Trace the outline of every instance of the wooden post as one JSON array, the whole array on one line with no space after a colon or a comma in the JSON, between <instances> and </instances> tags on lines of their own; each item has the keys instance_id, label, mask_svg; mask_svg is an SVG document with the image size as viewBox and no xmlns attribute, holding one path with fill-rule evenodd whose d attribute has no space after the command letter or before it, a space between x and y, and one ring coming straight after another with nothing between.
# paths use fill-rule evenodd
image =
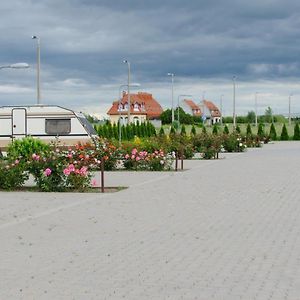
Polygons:
<instances>
[{"instance_id":1,"label":"wooden post","mask_svg":"<svg viewBox=\"0 0 300 300\"><path fill-rule=\"evenodd\" d=\"M175 171L179 170L178 169L178 154L176 151L175 156Z\"/></svg>"},{"instance_id":2,"label":"wooden post","mask_svg":"<svg viewBox=\"0 0 300 300\"><path fill-rule=\"evenodd\" d=\"M105 161L103 157L101 159L101 192L104 193L104 161Z\"/></svg>"}]
</instances>

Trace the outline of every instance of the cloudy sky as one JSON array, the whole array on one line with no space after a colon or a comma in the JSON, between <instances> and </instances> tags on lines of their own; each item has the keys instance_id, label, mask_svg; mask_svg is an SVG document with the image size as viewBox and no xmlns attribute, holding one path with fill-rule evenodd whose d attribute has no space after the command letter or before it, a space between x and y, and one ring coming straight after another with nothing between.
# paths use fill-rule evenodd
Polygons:
<instances>
[{"instance_id":1,"label":"cloudy sky","mask_svg":"<svg viewBox=\"0 0 300 300\"><path fill-rule=\"evenodd\" d=\"M132 82L140 83L139 91L151 92L164 108L171 107L171 80L166 73L171 72L175 74L174 91L174 103L179 95L190 94L197 103L204 97L219 104L221 95L223 95L224 114L232 114L233 75L237 76L236 87L236 112L242 114L254 109L255 93L258 92L259 113L263 113L267 106L271 106L275 113L288 113L288 95L292 93L292 111L300 114L300 87L299 83L300 71L299 55L300 35L300 2L296 0L185 0L154 0L150 1L130 0L11 0L1 2L0 65L26 61L30 65L30 69L0 69L0 105L17 104L36 104L36 40L31 39L32 34L39 36L41 41L41 84L42 102L46 104L58 104L89 113L105 114L113 100L118 99L119 87L127 82L127 66L122 62L125 58L130 61Z\"/></svg>"}]
</instances>

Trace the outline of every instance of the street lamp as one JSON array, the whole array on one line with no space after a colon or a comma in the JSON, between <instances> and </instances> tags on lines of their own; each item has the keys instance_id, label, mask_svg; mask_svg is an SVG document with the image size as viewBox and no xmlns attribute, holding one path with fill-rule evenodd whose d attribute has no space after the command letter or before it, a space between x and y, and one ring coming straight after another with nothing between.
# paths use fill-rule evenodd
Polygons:
<instances>
[{"instance_id":1,"label":"street lamp","mask_svg":"<svg viewBox=\"0 0 300 300\"><path fill-rule=\"evenodd\" d=\"M39 105L41 101L40 84L40 38L37 36L32 36L32 39L36 39L37 41L37 104Z\"/></svg>"},{"instance_id":2,"label":"street lamp","mask_svg":"<svg viewBox=\"0 0 300 300\"><path fill-rule=\"evenodd\" d=\"M127 60L123 60L123 63L127 64L128 68L128 81L127 85L128 97L128 117L127 124L130 124L130 111L131 107L130 94L130 62Z\"/></svg>"},{"instance_id":3,"label":"street lamp","mask_svg":"<svg viewBox=\"0 0 300 300\"><path fill-rule=\"evenodd\" d=\"M257 127L258 126L258 122L257 109L257 98L258 92L256 92L255 95L255 126Z\"/></svg>"},{"instance_id":4,"label":"street lamp","mask_svg":"<svg viewBox=\"0 0 300 300\"><path fill-rule=\"evenodd\" d=\"M119 145L121 145L121 139L122 135L121 130L121 98L122 100L121 94L121 90L123 87L127 87L128 89L128 84L122 84L121 86L120 84L119 91L119 105L118 109L119 113ZM138 83L133 83L129 86L132 87L138 87L141 85Z\"/></svg>"},{"instance_id":5,"label":"street lamp","mask_svg":"<svg viewBox=\"0 0 300 300\"><path fill-rule=\"evenodd\" d=\"M167 73L168 76L171 76L172 88L172 112L171 110L172 114L172 124L174 121L174 78L175 74L173 73Z\"/></svg>"},{"instance_id":6,"label":"street lamp","mask_svg":"<svg viewBox=\"0 0 300 300\"><path fill-rule=\"evenodd\" d=\"M0 66L0 69L9 68L16 69L20 69L29 68L29 65L26 63L14 63L16 64L4 65Z\"/></svg>"},{"instance_id":7,"label":"street lamp","mask_svg":"<svg viewBox=\"0 0 300 300\"><path fill-rule=\"evenodd\" d=\"M232 77L233 85L233 128L236 129L236 120L235 105L236 105L235 102L236 99L235 98L236 94L235 96L236 92L236 78L238 77L234 76Z\"/></svg>"},{"instance_id":8,"label":"street lamp","mask_svg":"<svg viewBox=\"0 0 300 300\"><path fill-rule=\"evenodd\" d=\"M178 95L178 115L177 113L178 121L178 129L179 131L180 120L180 116L179 118L180 113L179 115L179 110L180 98L183 97L192 97L192 95L184 94L180 94L182 95Z\"/></svg>"},{"instance_id":9,"label":"street lamp","mask_svg":"<svg viewBox=\"0 0 300 300\"><path fill-rule=\"evenodd\" d=\"M220 112L221 116L220 121L222 127L223 123L223 119L222 121L223 115L223 105L222 107L223 97L224 96L223 93L220 97Z\"/></svg>"},{"instance_id":10,"label":"street lamp","mask_svg":"<svg viewBox=\"0 0 300 300\"><path fill-rule=\"evenodd\" d=\"M293 96L292 92L290 95L289 93L289 113L288 118L289 122L289 126L291 126L291 97Z\"/></svg>"}]
</instances>

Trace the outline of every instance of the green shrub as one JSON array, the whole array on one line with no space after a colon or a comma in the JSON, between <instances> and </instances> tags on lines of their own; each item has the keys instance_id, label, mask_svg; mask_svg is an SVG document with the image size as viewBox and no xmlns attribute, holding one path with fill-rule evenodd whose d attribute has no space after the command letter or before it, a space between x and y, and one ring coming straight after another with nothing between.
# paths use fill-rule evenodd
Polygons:
<instances>
[{"instance_id":1,"label":"green shrub","mask_svg":"<svg viewBox=\"0 0 300 300\"><path fill-rule=\"evenodd\" d=\"M239 134L241 133L241 130L238 124L235 129L235 132Z\"/></svg>"},{"instance_id":2,"label":"green shrub","mask_svg":"<svg viewBox=\"0 0 300 300\"><path fill-rule=\"evenodd\" d=\"M216 135L218 134L218 128L216 124L213 126L213 128L212 133Z\"/></svg>"},{"instance_id":3,"label":"green shrub","mask_svg":"<svg viewBox=\"0 0 300 300\"><path fill-rule=\"evenodd\" d=\"M161 127L159 132L159 136L161 136L165 135L165 131L164 131L163 127Z\"/></svg>"},{"instance_id":4,"label":"green shrub","mask_svg":"<svg viewBox=\"0 0 300 300\"><path fill-rule=\"evenodd\" d=\"M9 190L15 189L21 187L28 178L28 173L25 168L26 164L18 160L16 160L13 162L6 161L2 160L0 160L0 189Z\"/></svg>"},{"instance_id":5,"label":"green shrub","mask_svg":"<svg viewBox=\"0 0 300 300\"><path fill-rule=\"evenodd\" d=\"M181 127L181 135L186 135L186 131L184 123Z\"/></svg>"},{"instance_id":6,"label":"green shrub","mask_svg":"<svg viewBox=\"0 0 300 300\"><path fill-rule=\"evenodd\" d=\"M196 129L194 125L193 125L191 129L191 135L195 136L196 134Z\"/></svg>"},{"instance_id":7,"label":"green shrub","mask_svg":"<svg viewBox=\"0 0 300 300\"><path fill-rule=\"evenodd\" d=\"M252 136L252 132L251 125L248 123L246 130L246 135L248 136Z\"/></svg>"},{"instance_id":8,"label":"green shrub","mask_svg":"<svg viewBox=\"0 0 300 300\"><path fill-rule=\"evenodd\" d=\"M207 133L207 130L204 124L202 128L202 133L205 134Z\"/></svg>"},{"instance_id":9,"label":"green shrub","mask_svg":"<svg viewBox=\"0 0 300 300\"><path fill-rule=\"evenodd\" d=\"M263 140L265 138L264 125L261 123L260 122L258 126L258 130L257 134L260 140Z\"/></svg>"},{"instance_id":10,"label":"green shrub","mask_svg":"<svg viewBox=\"0 0 300 300\"><path fill-rule=\"evenodd\" d=\"M30 137L24 137L26 138L14 140L13 142L9 144L8 148L7 153L8 158L13 161L17 159L24 158L25 160L30 158L33 154L38 153L48 153L50 150L50 146L39 139L34 138Z\"/></svg>"},{"instance_id":11,"label":"green shrub","mask_svg":"<svg viewBox=\"0 0 300 300\"><path fill-rule=\"evenodd\" d=\"M225 125L223 132L225 134L229 134L229 130L227 125Z\"/></svg>"},{"instance_id":12,"label":"green shrub","mask_svg":"<svg viewBox=\"0 0 300 300\"><path fill-rule=\"evenodd\" d=\"M300 140L300 132L299 123L296 123L294 128L294 132L293 139L296 140Z\"/></svg>"},{"instance_id":13,"label":"green shrub","mask_svg":"<svg viewBox=\"0 0 300 300\"><path fill-rule=\"evenodd\" d=\"M289 137L287 129L285 124L283 124L282 130L280 138L283 142L284 141L289 140Z\"/></svg>"},{"instance_id":14,"label":"green shrub","mask_svg":"<svg viewBox=\"0 0 300 300\"><path fill-rule=\"evenodd\" d=\"M270 129L269 137L271 140L275 140L277 139L277 135L276 130L274 124L275 123L272 123Z\"/></svg>"},{"instance_id":15,"label":"green shrub","mask_svg":"<svg viewBox=\"0 0 300 300\"><path fill-rule=\"evenodd\" d=\"M170 134L171 135L177 134L176 133L175 128L172 126L171 125Z\"/></svg>"}]
</instances>

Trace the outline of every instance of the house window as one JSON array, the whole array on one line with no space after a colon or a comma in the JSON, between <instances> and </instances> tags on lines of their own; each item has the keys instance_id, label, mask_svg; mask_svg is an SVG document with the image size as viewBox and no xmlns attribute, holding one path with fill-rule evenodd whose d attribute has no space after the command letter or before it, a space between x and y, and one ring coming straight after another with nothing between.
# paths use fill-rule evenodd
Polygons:
<instances>
[{"instance_id":1,"label":"house window","mask_svg":"<svg viewBox=\"0 0 300 300\"><path fill-rule=\"evenodd\" d=\"M69 134L71 131L71 119L46 119L45 122L45 130L47 134L54 135L58 135Z\"/></svg>"}]
</instances>

